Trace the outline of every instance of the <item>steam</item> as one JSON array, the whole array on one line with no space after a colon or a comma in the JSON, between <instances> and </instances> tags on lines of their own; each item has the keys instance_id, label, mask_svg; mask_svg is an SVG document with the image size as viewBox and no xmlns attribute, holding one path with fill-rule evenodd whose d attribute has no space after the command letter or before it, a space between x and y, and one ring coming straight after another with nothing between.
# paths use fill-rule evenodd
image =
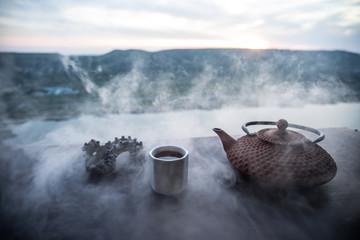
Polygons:
<instances>
[{"instance_id":1,"label":"steam","mask_svg":"<svg viewBox=\"0 0 360 240\"><path fill-rule=\"evenodd\" d=\"M97 91L97 86L93 83L89 77L88 73L78 65L75 59L71 59L70 56L61 56L61 58L60 59L66 71L70 78L74 78L78 77L81 80L86 91L91 94Z\"/></svg>"},{"instance_id":2,"label":"steam","mask_svg":"<svg viewBox=\"0 0 360 240\"><path fill-rule=\"evenodd\" d=\"M295 233L302 239L312 237L292 222L287 222L288 210L280 211L279 206L291 209L296 208L299 212L290 211L298 221L306 221L307 214L313 212L313 207L303 195L293 192L271 195L275 200L249 189L251 184L240 180L240 185L235 185L239 177L226 160L220 142L213 138L183 139L159 139L160 135L153 137L151 130L140 136L146 138L144 151L145 163L141 165L132 162L127 153L120 155L117 160L117 175L94 182L90 181L86 173L81 148L84 141L89 136L107 140L115 133L108 123L126 124L114 116L104 119L87 116L86 118L61 122L50 122L46 130L30 139L26 132L34 127L31 123L13 128L16 138L7 140L6 145L14 147L1 163L2 177L8 184L2 189L2 212L6 217L5 222L13 234L32 239L61 239L65 238L116 239L121 236L127 239L181 239L202 238L217 239L221 238L232 239L236 237L251 239L267 238L269 236L291 236ZM149 182L149 170L146 156L149 149L158 144L177 144L186 147L190 151L189 180L185 193L175 197L162 197L152 192ZM167 131L180 125L175 115L166 128L156 126L156 131ZM187 118L182 129L197 131ZM330 229L311 231L323 236ZM277 231L267 226L269 222L278 226ZM96 129L95 125L102 126L102 130ZM238 219L248 219L239 223ZM256 228L261 225L261 232ZM131 130L135 132L135 124Z\"/></svg>"},{"instance_id":3,"label":"steam","mask_svg":"<svg viewBox=\"0 0 360 240\"><path fill-rule=\"evenodd\" d=\"M101 239L105 235L112 240L120 235L129 239L157 238L162 236L173 237L190 237L200 233L204 228L208 228L215 219L198 228L193 228L192 224L178 225L191 215L198 220L206 217L206 212L201 211L195 212L202 206L201 201L193 201L204 197L222 202L227 201L227 197L219 199L235 182L236 177L228 164L211 156L199 156L193 155L189 175L192 179L187 188L187 193L177 198L163 198L153 194L149 184L149 170L146 160L144 165L138 165L131 161L127 154L121 154L117 160L118 176L95 183L90 182L84 170L84 159L81 152L81 137L75 126L80 126L79 122L62 124L54 124L40 135L33 135L30 139L26 139L26 133L30 123L14 130L19 138L7 140L7 145L15 147L1 165L9 171L2 172L2 178L13 181L10 185L6 186L2 192L3 197L2 206L3 211L11 227L18 229L22 237L38 239L51 238L59 239L66 237ZM196 148L190 140L177 140L177 144L181 144L194 153ZM155 144L159 144L158 140L148 140L145 153ZM157 233L152 230L158 222L163 224L162 231ZM13 172L27 181L23 186L18 179L12 177ZM179 208L174 205L178 201L184 201L184 207ZM179 235L180 229L186 229ZM102 235L97 235L99 228ZM161 204L154 208L153 204ZM14 200L17 208L13 207ZM197 157L201 161L194 161ZM12 228L12 235L16 233ZM174 210L177 215L174 219ZM164 218L169 218L164 223ZM27 166L22 163L27 162Z\"/></svg>"},{"instance_id":4,"label":"steam","mask_svg":"<svg viewBox=\"0 0 360 240\"><path fill-rule=\"evenodd\" d=\"M220 126L234 136L242 134L241 125L246 122L256 120L277 120L284 117L290 122L317 128L340 127L360 128L360 104L334 104L333 91L345 96L353 93L335 76L331 77L319 74L307 82L300 81L307 70L295 57L283 58L279 55L274 58L283 63L286 74L278 74L277 65L269 61L259 60L255 69L245 57L237 54L223 53L224 59L234 62L230 69L224 69L209 59L195 66L202 71L192 71L184 65L171 65L173 71L159 70L151 75L144 74L149 66L146 59L133 58L130 71L115 74L99 85L94 76L107 70L103 65L97 65L92 69L85 67L77 57L62 56L61 61L68 74L74 81L80 80L89 99L80 105L81 116L62 121L24 119L25 123L6 126L15 135L0 144L1 160L1 222L12 237L36 239L62 239L66 238L117 239L121 236L126 239L200 239L205 236L209 239L259 239L284 237L306 239L328 236L328 228L313 230L315 236L310 236L296 225L286 221L290 216L298 219L306 229L315 228L305 221L314 211L314 207L305 196L296 192L281 192L279 196L275 194L276 199L268 199L268 195L252 191L239 177L226 160L220 142L204 137L215 136L210 129ZM186 147L190 153L189 180L186 193L175 197L162 197L153 193L149 184L150 169L147 164L147 151L157 144L177 144ZM123 135L132 137L144 142L145 148L142 153L145 160L144 165L133 163L126 153L120 155L117 160L116 175L96 182L90 181L86 173L81 148L90 138L105 142ZM200 141L203 148L200 155L198 145ZM276 233L270 226L279 226ZM238 219L249 219L245 222L238 222ZM262 232L256 228L263 225ZM284 80L278 76L287 76Z\"/></svg>"},{"instance_id":5,"label":"steam","mask_svg":"<svg viewBox=\"0 0 360 240\"><path fill-rule=\"evenodd\" d=\"M315 61L309 56L299 54L295 55L274 52L271 57L248 60L246 54L224 52L218 57L224 60L204 59L196 63L196 70L190 69L188 65L175 65L180 63L171 63L167 65L158 60L166 69L149 69L152 65L149 59L138 55L131 56L130 61L131 69L127 72L119 72L109 76L106 81L100 84L95 83L95 76L105 71L101 63L93 63L93 70L81 66L81 61L75 57L62 56L62 62L69 76L75 79L81 79L85 89L93 98L90 102L86 102L80 107L83 113L127 113L164 112L195 109L219 109L225 107L243 108L248 107L300 107L310 104L332 104L347 98L356 99L356 92L343 82L336 71L326 70L324 74L323 68L327 63L318 64L319 66L309 65Z\"/></svg>"}]
</instances>

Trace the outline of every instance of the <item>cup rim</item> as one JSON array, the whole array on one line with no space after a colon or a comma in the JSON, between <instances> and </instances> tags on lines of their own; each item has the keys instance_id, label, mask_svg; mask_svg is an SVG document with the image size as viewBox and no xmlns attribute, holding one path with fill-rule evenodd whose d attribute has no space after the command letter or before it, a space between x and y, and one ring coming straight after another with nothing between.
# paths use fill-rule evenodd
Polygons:
<instances>
[{"instance_id":1,"label":"cup rim","mask_svg":"<svg viewBox=\"0 0 360 240\"><path fill-rule=\"evenodd\" d=\"M149 151L149 154L152 159L156 160L169 162L182 160L186 158L189 154L188 150L185 148L181 146L177 145L171 145L168 144L164 145L160 145L153 148ZM165 160L160 158L155 157L156 153L160 152L159 149L164 150L177 151L172 149L180 149L180 151L179 151L183 156L180 158L169 159Z\"/></svg>"}]
</instances>

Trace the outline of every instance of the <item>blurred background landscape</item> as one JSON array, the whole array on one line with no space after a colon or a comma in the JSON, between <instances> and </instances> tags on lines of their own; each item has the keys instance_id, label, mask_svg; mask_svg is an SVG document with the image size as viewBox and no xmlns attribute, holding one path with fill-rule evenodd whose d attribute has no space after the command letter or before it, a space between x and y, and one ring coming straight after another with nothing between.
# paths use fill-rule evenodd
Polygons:
<instances>
[{"instance_id":1,"label":"blurred background landscape","mask_svg":"<svg viewBox=\"0 0 360 240\"><path fill-rule=\"evenodd\" d=\"M56 120L64 120L84 114L102 115L107 114L160 112L200 109L218 109L224 107L300 107L310 104L354 103L359 101L360 93L360 54L341 51L307 51L228 49L190 49L150 52L137 50L115 51L102 55L79 56L75 55L66 56L58 54L0 53L1 95L1 116L13 119L26 119L30 118Z\"/></svg>"},{"instance_id":2,"label":"blurred background landscape","mask_svg":"<svg viewBox=\"0 0 360 240\"><path fill-rule=\"evenodd\" d=\"M275 120L283 117L300 124L309 124L315 127L338 127L359 128L360 55L360 0L328 1L321 0L287 1L283 0L255 1L214 0L210 1L196 0L179 2L168 0L101 1L87 0L57 2L44 0L16 1L5 0L0 2L0 118L3 126L36 121L63 121L95 117L99 122L108 116L117 117L119 132L137 133L138 127L130 128L128 122L141 122L144 127L160 129L159 122L174 122L173 114L180 114L189 121L184 123L192 133L194 128L211 128L218 124L239 132L238 125L250 120ZM185 135L186 137L204 135L206 131ZM229 113L227 123L220 118Z\"/></svg>"},{"instance_id":3,"label":"blurred background landscape","mask_svg":"<svg viewBox=\"0 0 360 240\"><path fill-rule=\"evenodd\" d=\"M67 142L82 142L89 138L96 137L102 139L113 138L115 127L117 134L136 135L144 139L193 137L208 136L214 126L226 127L238 135L241 131L240 126L247 121L260 120L268 120L275 121L281 118L285 118L292 122L318 128L335 127L360 128L360 54L343 51L302 51L267 49L263 50L243 49L178 49L152 52L140 50L115 50L103 55L66 55L46 53L0 53L1 98L0 109L3 129L11 126L12 132L19 136L19 141L34 141L28 133L35 130L36 139L46 138L52 132L62 133L64 125L71 128ZM67 137L61 136L55 144Z\"/></svg>"}]
</instances>

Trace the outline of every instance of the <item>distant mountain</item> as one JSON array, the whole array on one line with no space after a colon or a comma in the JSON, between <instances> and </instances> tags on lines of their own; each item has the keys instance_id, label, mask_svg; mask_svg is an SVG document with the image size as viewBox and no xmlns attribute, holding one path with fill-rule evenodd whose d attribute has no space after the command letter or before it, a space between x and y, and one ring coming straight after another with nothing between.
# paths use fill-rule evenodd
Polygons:
<instances>
[{"instance_id":1,"label":"distant mountain","mask_svg":"<svg viewBox=\"0 0 360 240\"><path fill-rule=\"evenodd\" d=\"M239 107L246 106L271 106L275 105L288 106L316 103L354 102L360 100L360 54L341 51L300 51L278 50L216 49L189 49L187 50L172 50L153 52L134 50L121 51L116 50L104 55L92 56L65 56L53 54L0 53L0 95L1 101L0 112L12 118L21 118L42 116L55 119L85 113L109 113L161 111L202 108L208 109L231 105Z\"/></svg>"}]
</instances>

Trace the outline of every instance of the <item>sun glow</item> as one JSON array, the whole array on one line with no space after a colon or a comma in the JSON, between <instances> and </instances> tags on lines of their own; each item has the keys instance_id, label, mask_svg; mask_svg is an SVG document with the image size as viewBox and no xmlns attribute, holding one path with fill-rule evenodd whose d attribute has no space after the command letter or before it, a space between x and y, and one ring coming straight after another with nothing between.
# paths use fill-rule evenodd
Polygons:
<instances>
[{"instance_id":1,"label":"sun glow","mask_svg":"<svg viewBox=\"0 0 360 240\"><path fill-rule=\"evenodd\" d=\"M253 38L251 39L244 39L244 40L241 44L244 48L257 49L267 49L271 47L267 41L260 38Z\"/></svg>"},{"instance_id":2,"label":"sun glow","mask_svg":"<svg viewBox=\"0 0 360 240\"><path fill-rule=\"evenodd\" d=\"M256 49L268 49L271 47L269 42L264 39L259 37L249 36L240 36L235 39L231 39L223 41L217 41L211 46L218 48L237 48Z\"/></svg>"}]
</instances>

